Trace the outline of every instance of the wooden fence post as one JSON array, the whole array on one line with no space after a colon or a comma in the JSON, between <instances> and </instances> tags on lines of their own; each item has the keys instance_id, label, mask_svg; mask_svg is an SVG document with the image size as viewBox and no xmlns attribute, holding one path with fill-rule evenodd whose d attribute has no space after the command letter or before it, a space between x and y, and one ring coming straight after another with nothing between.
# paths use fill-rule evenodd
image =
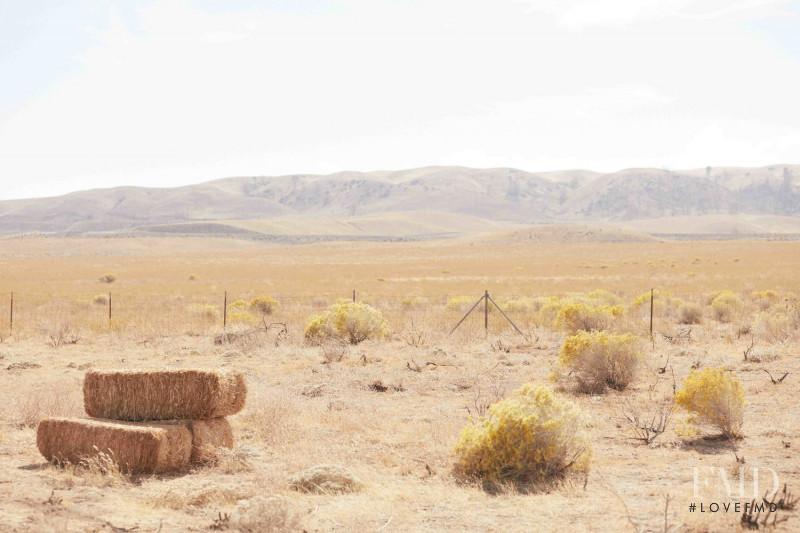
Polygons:
<instances>
[{"instance_id":1,"label":"wooden fence post","mask_svg":"<svg viewBox=\"0 0 800 533\"><path fill-rule=\"evenodd\" d=\"M113 293L109 292L108 303L108 315L109 325L112 319L112 294Z\"/></svg>"},{"instance_id":2,"label":"wooden fence post","mask_svg":"<svg viewBox=\"0 0 800 533\"><path fill-rule=\"evenodd\" d=\"M353 290L352 297L352 301L355 302L356 302L356 290Z\"/></svg>"},{"instance_id":3,"label":"wooden fence post","mask_svg":"<svg viewBox=\"0 0 800 533\"><path fill-rule=\"evenodd\" d=\"M10 327L9 331L13 333L13 323L14 301L14 293L12 290L10 300Z\"/></svg>"},{"instance_id":4,"label":"wooden fence post","mask_svg":"<svg viewBox=\"0 0 800 533\"><path fill-rule=\"evenodd\" d=\"M227 322L227 291L225 291L224 294L223 315L223 328L226 328Z\"/></svg>"}]
</instances>

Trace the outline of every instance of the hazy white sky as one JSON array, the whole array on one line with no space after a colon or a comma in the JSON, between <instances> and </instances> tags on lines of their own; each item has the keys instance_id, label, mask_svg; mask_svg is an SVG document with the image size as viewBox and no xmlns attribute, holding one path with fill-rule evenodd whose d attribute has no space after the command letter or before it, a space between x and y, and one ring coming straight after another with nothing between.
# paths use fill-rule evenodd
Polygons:
<instances>
[{"instance_id":1,"label":"hazy white sky","mask_svg":"<svg viewBox=\"0 0 800 533\"><path fill-rule=\"evenodd\" d=\"M481 167L510 166L532 171L577 168L611 171L636 166L680 168L800 163L800 0L225 0L104 1L2 0L0 10L0 199L52 195L83 189L121 185L174 186L231 176L410 168L438 163Z\"/></svg>"}]
</instances>

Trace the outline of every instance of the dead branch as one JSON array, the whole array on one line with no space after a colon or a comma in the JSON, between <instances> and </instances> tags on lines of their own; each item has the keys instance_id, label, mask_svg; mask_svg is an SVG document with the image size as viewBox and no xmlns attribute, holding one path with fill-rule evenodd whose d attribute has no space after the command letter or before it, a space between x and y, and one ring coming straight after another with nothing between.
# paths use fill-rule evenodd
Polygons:
<instances>
[{"instance_id":1,"label":"dead branch","mask_svg":"<svg viewBox=\"0 0 800 533\"><path fill-rule=\"evenodd\" d=\"M778 379L776 380L772 375L767 369L762 368L761 370L762 370L767 373L773 385L776 385L784 381L784 379L788 376L788 372L784 373L784 375Z\"/></svg>"}]
</instances>

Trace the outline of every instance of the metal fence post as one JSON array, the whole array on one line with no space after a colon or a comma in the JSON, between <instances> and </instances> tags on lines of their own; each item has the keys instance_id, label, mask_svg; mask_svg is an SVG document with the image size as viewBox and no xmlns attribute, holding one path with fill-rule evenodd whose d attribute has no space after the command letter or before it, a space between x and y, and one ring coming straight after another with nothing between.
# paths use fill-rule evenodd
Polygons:
<instances>
[{"instance_id":1,"label":"metal fence post","mask_svg":"<svg viewBox=\"0 0 800 533\"><path fill-rule=\"evenodd\" d=\"M484 309L485 317L484 323L486 336L488 336L488 321L489 299L489 294L488 290L485 290L484 299L485 308Z\"/></svg>"},{"instance_id":2,"label":"metal fence post","mask_svg":"<svg viewBox=\"0 0 800 533\"><path fill-rule=\"evenodd\" d=\"M653 325L654 303L654 289L651 288L650 311L650 319L649 330L651 341L654 345L653 329Z\"/></svg>"}]
</instances>

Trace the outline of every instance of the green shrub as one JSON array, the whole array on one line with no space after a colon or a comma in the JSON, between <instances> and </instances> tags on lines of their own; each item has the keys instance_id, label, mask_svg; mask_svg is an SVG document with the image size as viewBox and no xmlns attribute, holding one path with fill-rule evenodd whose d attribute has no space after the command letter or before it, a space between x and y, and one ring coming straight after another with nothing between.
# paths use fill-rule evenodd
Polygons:
<instances>
[{"instance_id":1,"label":"green shrub","mask_svg":"<svg viewBox=\"0 0 800 533\"><path fill-rule=\"evenodd\" d=\"M328 310L321 314L313 317L308 321L305 331L305 338L313 342L318 342L330 337L335 337L346 341L354 345L371 338L382 338L386 333L388 325L380 311L369 305L362 302L345 301L336 301Z\"/></svg>"},{"instance_id":2,"label":"green shrub","mask_svg":"<svg viewBox=\"0 0 800 533\"><path fill-rule=\"evenodd\" d=\"M250 309L263 315L270 315L278 309L280 303L275 299L268 296L263 297L257 297L250 302Z\"/></svg>"},{"instance_id":3,"label":"green shrub","mask_svg":"<svg viewBox=\"0 0 800 533\"><path fill-rule=\"evenodd\" d=\"M571 471L588 471L591 457L589 434L586 429L587 420L575 403L555 393L546 386L528 384L513 392L511 397L498 402L489 407L489 416L471 422L463 431L455 449L457 460L455 471L458 476L470 479L480 479L489 484L508 482L517 483L539 482L562 476Z\"/></svg>"},{"instance_id":4,"label":"green shrub","mask_svg":"<svg viewBox=\"0 0 800 533\"><path fill-rule=\"evenodd\" d=\"M743 421L744 409L746 402L741 384L735 379L723 367L714 369L692 370L682 383L682 388L675 394L675 403L691 414L687 421L692 427L709 426L718 430L725 436L731 438L739 436Z\"/></svg>"},{"instance_id":5,"label":"green shrub","mask_svg":"<svg viewBox=\"0 0 800 533\"><path fill-rule=\"evenodd\" d=\"M633 380L643 357L640 350L639 339L631 334L613 334L606 332L592 332L580 331L575 335L567 337L561 347L558 358L560 367L574 376L581 390L585 392L596 393L604 391L608 387L618 390L624 390Z\"/></svg>"}]
</instances>

